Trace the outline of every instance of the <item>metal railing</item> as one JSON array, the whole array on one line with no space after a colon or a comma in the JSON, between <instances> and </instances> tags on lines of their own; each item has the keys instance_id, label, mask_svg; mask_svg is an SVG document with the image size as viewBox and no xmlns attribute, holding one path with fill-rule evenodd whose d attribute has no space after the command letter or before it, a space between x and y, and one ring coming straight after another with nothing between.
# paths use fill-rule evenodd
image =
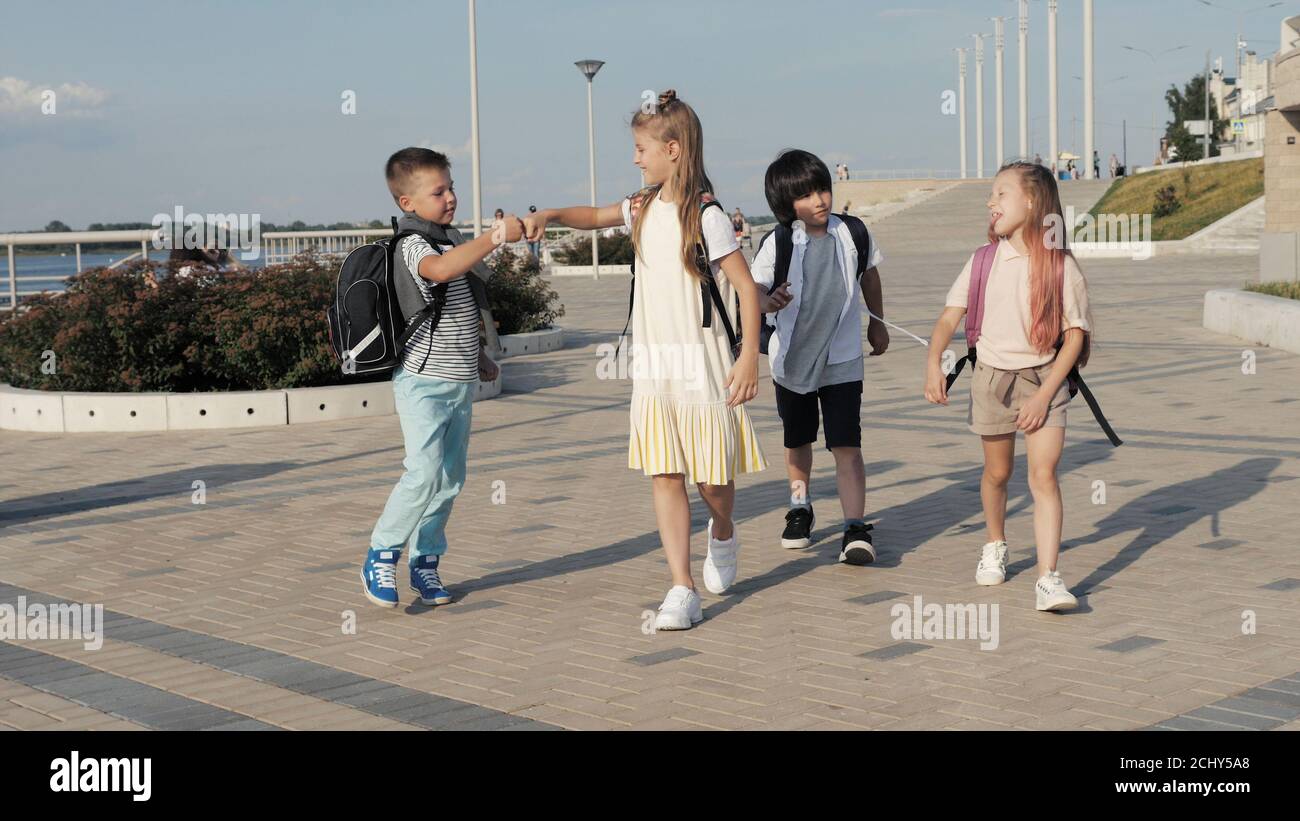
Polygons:
<instances>
[{"instance_id":1,"label":"metal railing","mask_svg":"<svg viewBox=\"0 0 1300 821\"><path fill-rule=\"evenodd\" d=\"M848 181L864 181L902 179L951 179L960 178L960 171L953 169L921 168L895 169L850 170Z\"/></svg>"},{"instance_id":2,"label":"metal railing","mask_svg":"<svg viewBox=\"0 0 1300 821\"><path fill-rule=\"evenodd\" d=\"M151 251L160 255L168 254L170 249L153 247L161 229L144 229L66 232L39 232L0 234L0 244L7 247L7 280L0 294L0 311L14 309L22 298L39 294L48 289L19 287L40 283L56 283L65 281L68 275L19 275L17 262L21 257L15 254L15 247L73 245L75 253L75 271L80 274L83 269L83 245L118 245L139 243L141 249L113 262L106 267L115 268L134 259L148 260ZM259 239L258 257L252 261L267 265L288 261L298 254L311 250L323 255L341 257L358 246L392 234L391 228L358 228L337 230L261 232ZM547 227L546 236L550 242L563 241L573 230L559 227ZM467 224L454 226L466 233L471 229ZM232 255L240 252L231 248Z\"/></svg>"}]
</instances>

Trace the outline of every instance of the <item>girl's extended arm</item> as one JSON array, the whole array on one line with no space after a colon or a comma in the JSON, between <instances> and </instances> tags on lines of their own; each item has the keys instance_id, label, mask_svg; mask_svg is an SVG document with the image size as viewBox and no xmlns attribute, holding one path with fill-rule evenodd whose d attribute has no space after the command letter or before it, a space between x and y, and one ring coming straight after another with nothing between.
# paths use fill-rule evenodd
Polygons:
<instances>
[{"instance_id":1,"label":"girl's extended arm","mask_svg":"<svg viewBox=\"0 0 1300 821\"><path fill-rule=\"evenodd\" d=\"M947 306L937 321L931 335L927 360L927 372L924 391L925 398L932 403L947 405L948 401L946 390L946 377L942 368L942 355L948 348L954 333L966 312L964 308Z\"/></svg>"},{"instance_id":2,"label":"girl's extended arm","mask_svg":"<svg viewBox=\"0 0 1300 821\"><path fill-rule=\"evenodd\" d=\"M735 250L720 260L720 267L727 280L736 291L740 301L740 322L742 329L741 351L728 376L726 384L732 391L727 406L735 407L757 396L759 345L759 338L762 319L759 302L759 289L752 276L748 264L740 250Z\"/></svg>"},{"instance_id":3,"label":"girl's extended arm","mask_svg":"<svg viewBox=\"0 0 1300 821\"><path fill-rule=\"evenodd\" d=\"M592 230L620 226L624 224L622 212L622 201L611 205L597 207L587 206L576 206L564 208L540 209L524 219L526 238L530 241L535 241L541 238L548 223L555 222L566 227L581 230Z\"/></svg>"}]
</instances>

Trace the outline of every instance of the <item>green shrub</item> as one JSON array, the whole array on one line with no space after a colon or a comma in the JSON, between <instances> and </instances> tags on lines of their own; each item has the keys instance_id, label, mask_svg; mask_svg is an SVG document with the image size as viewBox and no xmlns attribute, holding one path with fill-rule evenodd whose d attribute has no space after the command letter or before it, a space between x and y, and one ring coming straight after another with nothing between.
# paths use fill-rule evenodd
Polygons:
<instances>
[{"instance_id":1,"label":"green shrub","mask_svg":"<svg viewBox=\"0 0 1300 821\"><path fill-rule=\"evenodd\" d=\"M1300 300L1300 281L1277 281L1265 283L1249 283L1245 284L1245 290L1275 296Z\"/></svg>"},{"instance_id":2,"label":"green shrub","mask_svg":"<svg viewBox=\"0 0 1300 821\"><path fill-rule=\"evenodd\" d=\"M618 233L611 237L601 236L598 239L599 262L603 265L612 265L631 264L633 257L633 246L630 234ZM554 256L559 265L592 265L590 236L585 232L579 232L572 235L567 245L554 250Z\"/></svg>"},{"instance_id":3,"label":"green shrub","mask_svg":"<svg viewBox=\"0 0 1300 821\"><path fill-rule=\"evenodd\" d=\"M140 262L115 269L95 268L69 278L66 293L41 295L24 302L21 310L0 325L0 380L21 388L67 391L189 391L270 389L337 384L344 378L329 345L325 309L332 297L336 262L306 255L287 263L245 272L201 271L191 278L165 277L166 266ZM54 372L48 375L41 370L44 350L54 351ZM150 278L158 278L157 287L150 287Z\"/></svg>"},{"instance_id":4,"label":"green shrub","mask_svg":"<svg viewBox=\"0 0 1300 821\"><path fill-rule=\"evenodd\" d=\"M530 254L517 252L505 245L489 263L493 273L487 284L489 306L499 334L524 333L550 327L554 320L564 315L564 306L557 303L558 295L542 277L537 260Z\"/></svg>"},{"instance_id":5,"label":"green shrub","mask_svg":"<svg viewBox=\"0 0 1300 821\"><path fill-rule=\"evenodd\" d=\"M1167 185L1156 191L1155 198L1155 204L1153 210L1153 216L1158 218L1170 216L1182 207L1174 185Z\"/></svg>"}]
</instances>

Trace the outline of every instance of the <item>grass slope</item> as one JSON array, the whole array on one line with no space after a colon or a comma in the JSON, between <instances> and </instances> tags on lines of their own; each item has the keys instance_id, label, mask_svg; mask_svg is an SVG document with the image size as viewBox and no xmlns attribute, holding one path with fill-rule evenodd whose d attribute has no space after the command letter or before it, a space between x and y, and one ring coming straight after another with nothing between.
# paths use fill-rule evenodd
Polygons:
<instances>
[{"instance_id":1,"label":"grass slope","mask_svg":"<svg viewBox=\"0 0 1300 821\"><path fill-rule=\"evenodd\" d=\"M1184 239L1256 199L1264 194L1264 169L1262 157L1203 166L1146 173L1117 180L1091 211L1094 217L1100 214L1146 214L1154 212L1157 190L1173 184L1182 206L1170 216L1153 218L1153 241L1160 241Z\"/></svg>"}]
</instances>

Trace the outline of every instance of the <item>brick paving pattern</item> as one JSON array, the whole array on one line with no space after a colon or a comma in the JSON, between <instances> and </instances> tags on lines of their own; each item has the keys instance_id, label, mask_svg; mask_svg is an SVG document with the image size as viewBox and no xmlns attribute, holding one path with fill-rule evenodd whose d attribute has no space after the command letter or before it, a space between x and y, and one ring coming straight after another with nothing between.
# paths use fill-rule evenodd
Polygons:
<instances>
[{"instance_id":1,"label":"brick paving pattern","mask_svg":"<svg viewBox=\"0 0 1300 821\"><path fill-rule=\"evenodd\" d=\"M1127 445L1111 449L1080 400L1073 408L1060 477L1067 508L1061 571L1082 604L1073 614L1034 611L1032 519L1022 448L1009 496L1010 579L994 589L972 581L982 542L979 441L965 429L965 381L947 409L922 400L923 349L897 332L890 353L868 362L863 411L868 500L881 560L866 569L837 565L839 516L832 462L819 447L811 490L819 516L815 546L804 552L779 548L787 490L771 383L749 406L772 468L740 481L736 516L743 544L739 582L723 597L704 593L705 622L688 632L651 634L642 629L668 587L646 479L625 467L630 382L597 379L598 346L613 342L626 310L626 277L554 280L566 308L564 350L506 361L506 394L475 406L468 483L452 515L444 577L459 599L442 609L413 605L401 575L403 606L391 611L370 606L360 592L357 568L371 527L400 471L401 441L396 417L249 430L121 435L0 434L0 603L61 600L104 604L103 648L86 651L81 641L0 641L0 728L658 729L1223 728L1300 729L1300 562L1293 516L1300 498L1300 358L1201 329L1202 294L1254 278L1254 257L1084 260L1098 329L1088 379ZM882 265L888 318L925 337L965 257L980 241L985 183L961 186L872 226L888 260ZM891 608L925 604L999 605L999 643L893 635ZM705 510L696 500L694 553L702 560ZM1064 196L1086 207L1100 191L1070 184ZM193 504L194 481L205 482L206 504ZM1243 374L1243 352L1254 350L1255 374Z\"/></svg>"}]
</instances>

